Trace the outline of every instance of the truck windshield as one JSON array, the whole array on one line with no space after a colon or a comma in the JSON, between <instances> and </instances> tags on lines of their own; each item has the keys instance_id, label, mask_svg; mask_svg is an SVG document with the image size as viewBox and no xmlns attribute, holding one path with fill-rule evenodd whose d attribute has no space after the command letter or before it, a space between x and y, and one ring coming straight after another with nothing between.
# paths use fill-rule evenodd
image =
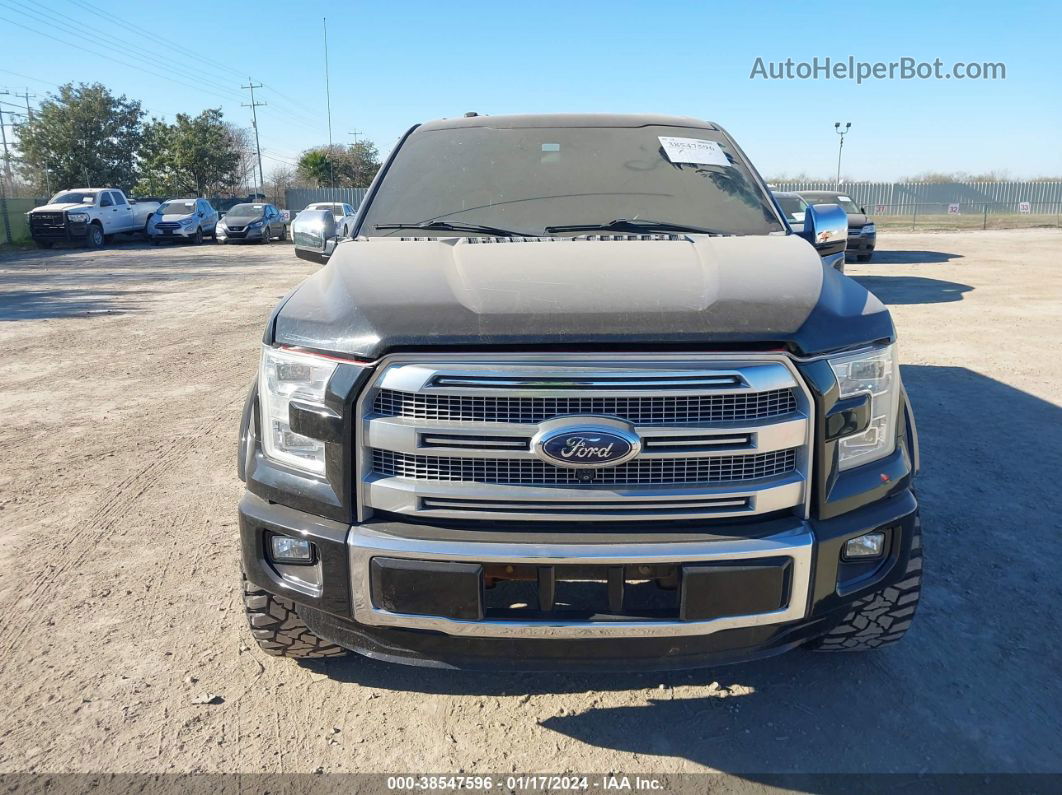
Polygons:
<instances>
[{"instance_id":1,"label":"truck windshield","mask_svg":"<svg viewBox=\"0 0 1062 795\"><path fill-rule=\"evenodd\" d=\"M188 215L194 212L196 205L194 201L182 200L176 201L169 201L160 206L157 212L160 215Z\"/></svg>"},{"instance_id":2,"label":"truck windshield","mask_svg":"<svg viewBox=\"0 0 1062 795\"><path fill-rule=\"evenodd\" d=\"M360 234L370 236L411 235L407 225L438 221L500 228L527 235L545 235L547 227L569 227L573 225L608 225L615 219L646 219L687 228L707 228L722 234L760 235L783 230L769 200L724 135L714 130L650 125L642 127L542 127L505 129L470 127L413 132L400 147L367 211ZM707 163L672 162L661 137L704 143L709 154L689 155ZM416 235L451 236L456 232L442 229L417 231ZM557 229L556 234L587 234L586 230ZM376 228L399 224L401 228Z\"/></svg>"},{"instance_id":3,"label":"truck windshield","mask_svg":"<svg viewBox=\"0 0 1062 795\"><path fill-rule=\"evenodd\" d=\"M96 192L66 191L68 192L61 192L52 197L49 204L65 204L69 203L74 204L91 204L95 202Z\"/></svg>"}]
</instances>

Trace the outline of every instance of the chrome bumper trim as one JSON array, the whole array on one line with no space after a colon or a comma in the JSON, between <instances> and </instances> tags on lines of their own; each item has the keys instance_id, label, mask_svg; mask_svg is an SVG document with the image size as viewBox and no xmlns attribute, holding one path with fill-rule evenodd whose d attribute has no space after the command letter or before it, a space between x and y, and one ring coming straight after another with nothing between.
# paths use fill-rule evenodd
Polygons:
<instances>
[{"instance_id":1,"label":"chrome bumper trim","mask_svg":"<svg viewBox=\"0 0 1062 795\"><path fill-rule=\"evenodd\" d=\"M355 620L366 625L431 630L457 636L536 638L659 637L707 635L722 630L798 621L806 616L811 577L814 537L806 523L800 522L789 531L765 538L680 543L594 544L587 543L553 544L520 543L515 537L513 543L439 541L401 538L375 531L366 526L353 526L348 538ZM543 565L588 564L634 565L642 563L686 563L788 557L793 561L789 603L782 609L765 613L725 617L702 621L565 621L461 620L442 617L393 613L376 607L371 602L369 561L375 556L459 562L532 564Z\"/></svg>"}]
</instances>

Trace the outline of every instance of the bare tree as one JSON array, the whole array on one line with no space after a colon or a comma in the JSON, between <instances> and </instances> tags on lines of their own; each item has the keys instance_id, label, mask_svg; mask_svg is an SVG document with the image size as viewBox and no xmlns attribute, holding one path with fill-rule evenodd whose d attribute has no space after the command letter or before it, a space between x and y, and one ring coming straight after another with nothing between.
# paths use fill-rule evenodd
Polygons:
<instances>
[{"instance_id":1,"label":"bare tree","mask_svg":"<svg viewBox=\"0 0 1062 795\"><path fill-rule=\"evenodd\" d=\"M296 178L295 171L289 167L284 165L278 165L271 173L268 180L268 184L272 197L273 204L282 207L286 204L283 200L287 190L296 186Z\"/></svg>"}]
</instances>

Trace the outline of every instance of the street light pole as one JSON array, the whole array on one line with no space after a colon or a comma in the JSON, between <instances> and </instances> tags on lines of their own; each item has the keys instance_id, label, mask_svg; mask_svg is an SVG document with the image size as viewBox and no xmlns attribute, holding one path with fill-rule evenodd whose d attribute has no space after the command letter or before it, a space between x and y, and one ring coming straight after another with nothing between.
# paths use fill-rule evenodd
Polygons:
<instances>
[{"instance_id":1,"label":"street light pole","mask_svg":"<svg viewBox=\"0 0 1062 795\"><path fill-rule=\"evenodd\" d=\"M327 25L327 18L323 17L324 60L325 70L326 92L326 101L328 132L329 150L328 159L330 175L330 187L333 195L330 197L334 199L335 183L333 159L334 161L332 129L332 123L330 103L330 84Z\"/></svg>"},{"instance_id":2,"label":"street light pole","mask_svg":"<svg viewBox=\"0 0 1062 795\"><path fill-rule=\"evenodd\" d=\"M835 132L840 136L838 154L836 182L836 189L840 191L841 179L841 159L843 148L844 137L849 131L851 127L851 122L847 122L842 129L840 122L835 122Z\"/></svg>"}]
</instances>

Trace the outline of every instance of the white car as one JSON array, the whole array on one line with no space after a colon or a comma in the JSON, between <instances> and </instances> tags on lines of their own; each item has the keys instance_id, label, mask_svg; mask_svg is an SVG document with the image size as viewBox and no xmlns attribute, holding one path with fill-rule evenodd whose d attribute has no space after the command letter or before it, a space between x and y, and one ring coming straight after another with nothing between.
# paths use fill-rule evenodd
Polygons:
<instances>
[{"instance_id":1,"label":"white car","mask_svg":"<svg viewBox=\"0 0 1062 795\"><path fill-rule=\"evenodd\" d=\"M310 205L296 215L291 224L292 235L296 255L301 258L318 262L324 262L330 257L336 246L342 240L351 236L355 220L355 210L350 204L336 202L317 202Z\"/></svg>"},{"instance_id":2,"label":"white car","mask_svg":"<svg viewBox=\"0 0 1062 795\"><path fill-rule=\"evenodd\" d=\"M331 212L336 226L337 234L340 238L349 237L350 232L353 228L356 212L355 208L350 204L341 202L316 202L308 205L303 212L307 210L326 210Z\"/></svg>"},{"instance_id":3,"label":"white car","mask_svg":"<svg viewBox=\"0 0 1062 795\"><path fill-rule=\"evenodd\" d=\"M148 220L146 232L152 243L157 245L164 240L178 240L200 244L206 236L216 240L218 217L217 212L207 200L202 198L172 199L163 203Z\"/></svg>"}]
</instances>

